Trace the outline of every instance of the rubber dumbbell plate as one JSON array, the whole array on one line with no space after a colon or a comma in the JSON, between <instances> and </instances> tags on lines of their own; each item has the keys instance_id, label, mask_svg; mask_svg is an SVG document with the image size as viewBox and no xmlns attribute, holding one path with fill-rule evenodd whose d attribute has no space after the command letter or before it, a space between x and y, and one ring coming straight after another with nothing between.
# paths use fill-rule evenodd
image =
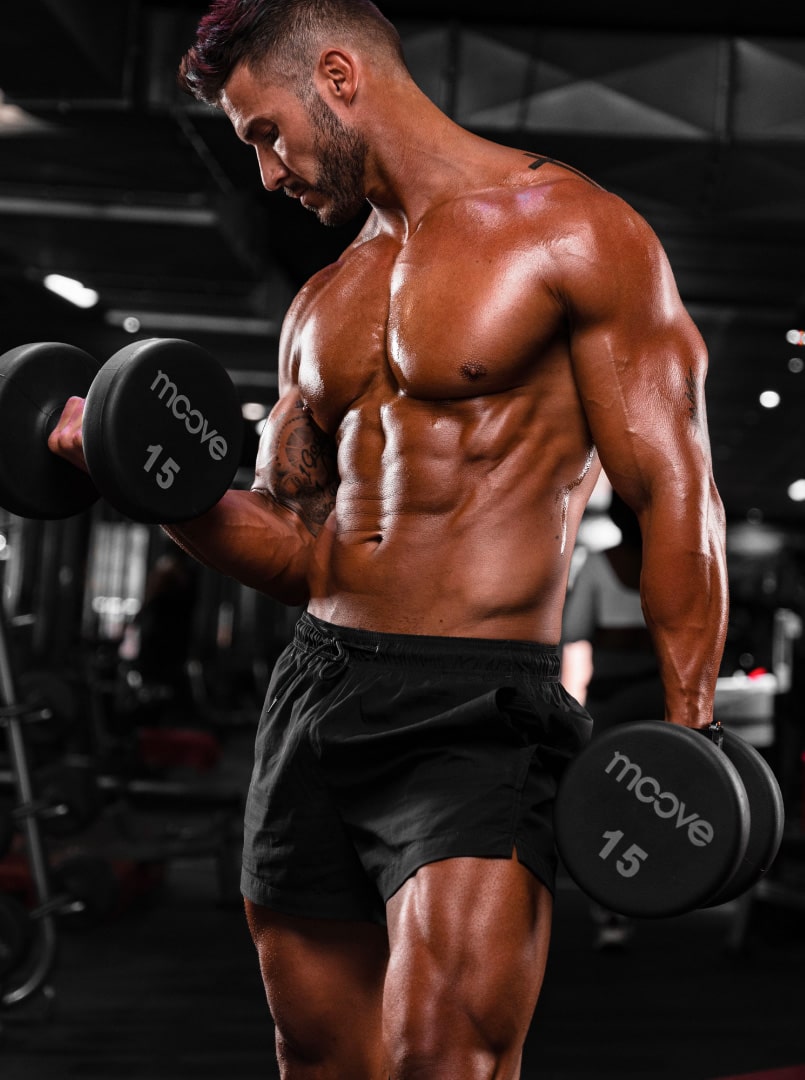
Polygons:
<instances>
[{"instance_id":1,"label":"rubber dumbbell plate","mask_svg":"<svg viewBox=\"0 0 805 1080\"><path fill-rule=\"evenodd\" d=\"M41 342L20 346L0 356L0 503L7 511L25 517L41 519L62 519L82 512L97 500L98 492L90 477L49 450L46 442L70 396L85 397L99 369L97 361L81 349L63 343Z\"/></svg>"},{"instance_id":2,"label":"rubber dumbbell plate","mask_svg":"<svg viewBox=\"0 0 805 1080\"><path fill-rule=\"evenodd\" d=\"M707 906L714 906L736 898L753 886L767 871L775 859L782 839L784 827L784 804L780 788L772 769L756 748L730 730L724 730L723 735L722 750L736 767L747 792L749 807L749 836L745 852L731 877L708 901Z\"/></svg>"},{"instance_id":3,"label":"rubber dumbbell plate","mask_svg":"<svg viewBox=\"0 0 805 1080\"><path fill-rule=\"evenodd\" d=\"M559 789L555 809L556 842L565 867L583 890L609 910L636 917L662 917L680 914L698 907L732 875L746 848L749 824L746 792L735 767L709 740L691 730L662 722L638 722L620 725L595 738L568 768Z\"/></svg>"},{"instance_id":4,"label":"rubber dumbbell plate","mask_svg":"<svg viewBox=\"0 0 805 1080\"><path fill-rule=\"evenodd\" d=\"M116 353L102 368L88 395L84 420L84 448L90 472L105 499L134 520L150 523L169 523L190 520L211 508L230 486L239 465L243 434L242 412L234 385L223 367L201 347L183 340L158 338L135 342Z\"/></svg>"}]
</instances>

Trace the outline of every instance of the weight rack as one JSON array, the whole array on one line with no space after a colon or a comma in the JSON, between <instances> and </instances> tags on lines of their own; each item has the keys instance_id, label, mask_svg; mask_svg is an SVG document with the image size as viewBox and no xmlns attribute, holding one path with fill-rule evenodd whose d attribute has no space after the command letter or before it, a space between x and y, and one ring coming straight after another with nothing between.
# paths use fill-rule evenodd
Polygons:
<instances>
[{"instance_id":1,"label":"weight rack","mask_svg":"<svg viewBox=\"0 0 805 1080\"><path fill-rule=\"evenodd\" d=\"M22 963L19 971L12 971L10 985L0 984L0 1007L18 1005L40 992L48 999L55 995L47 980L56 959L57 945L55 913L69 901L52 895L47 856L38 818L23 732L23 718L31 717L39 710L20 703L11 660L7 617L0 602L0 726L5 728L15 785L17 805L13 815L25 837L25 844L37 905L29 914L36 939L26 961Z\"/></svg>"}]
</instances>

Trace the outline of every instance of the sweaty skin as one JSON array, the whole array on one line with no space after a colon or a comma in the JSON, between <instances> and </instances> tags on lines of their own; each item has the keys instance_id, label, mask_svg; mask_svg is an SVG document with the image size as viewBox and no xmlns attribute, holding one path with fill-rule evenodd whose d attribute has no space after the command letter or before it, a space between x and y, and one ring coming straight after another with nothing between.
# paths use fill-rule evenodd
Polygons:
<instances>
[{"instance_id":1,"label":"sweaty skin","mask_svg":"<svg viewBox=\"0 0 805 1080\"><path fill-rule=\"evenodd\" d=\"M210 566L333 623L398 633L558 641L570 561L581 515L603 465L612 484L637 514L644 533L643 603L665 681L668 719L691 726L708 724L726 623L722 508L713 483L703 393L707 359L703 341L682 305L662 247L646 222L618 198L561 164L488 142L458 128L408 84L361 107L357 90L379 76L335 49L321 63L315 86L329 108L346 123L356 111L369 145L365 192L374 207L360 235L337 262L315 275L288 311L280 342L280 396L263 433L252 491L231 491L207 516L170 531L182 545ZM325 221L334 205L325 185L318 189L317 144L309 116L296 95L239 67L227 83L222 105L239 136L255 147L264 185L296 196ZM397 147L383 131L398 132L416 105L416 155L403 137Z\"/></svg>"},{"instance_id":2,"label":"sweaty skin","mask_svg":"<svg viewBox=\"0 0 805 1080\"><path fill-rule=\"evenodd\" d=\"M559 642L570 559L581 517L601 468L640 520L643 536L642 599L663 675L668 719L691 727L708 725L726 625L723 513L713 482L704 407L705 348L682 305L661 245L645 221L618 199L568 167L478 138L439 112L391 57L362 46L326 39L305 102L287 87L241 65L229 76L220 102L239 137L254 148L264 186L296 197L325 223L344 221L369 202L372 211L357 241L304 287L287 314L280 342L279 399L263 432L251 491L232 490L205 516L170 530L176 540L205 564L329 622L384 632ZM513 854L510 859L463 857L425 863L386 903L387 927L288 914L245 901L275 1027L281 1074L289 1080L316 1078L461 1077L465 1080L515 1080L545 968L552 912L552 894ZM53 451L82 466L82 401L73 398L49 441Z\"/></svg>"}]
</instances>

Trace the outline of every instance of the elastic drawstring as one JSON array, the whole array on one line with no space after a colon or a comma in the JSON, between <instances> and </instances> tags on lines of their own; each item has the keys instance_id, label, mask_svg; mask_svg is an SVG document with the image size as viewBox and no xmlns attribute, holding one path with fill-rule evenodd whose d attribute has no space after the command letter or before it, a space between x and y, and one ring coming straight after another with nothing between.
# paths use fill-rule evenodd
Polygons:
<instances>
[{"instance_id":1,"label":"elastic drawstring","mask_svg":"<svg viewBox=\"0 0 805 1080\"><path fill-rule=\"evenodd\" d=\"M308 653L308 660L311 662L320 657L325 661L319 672L319 678L326 680L333 679L343 671L348 662L348 654L342 643L337 638L323 641Z\"/></svg>"},{"instance_id":2,"label":"elastic drawstring","mask_svg":"<svg viewBox=\"0 0 805 1080\"><path fill-rule=\"evenodd\" d=\"M380 646L351 643L348 649L339 638L329 638L321 642L308 653L308 658L311 662L318 657L324 658L324 662L319 672L319 678L328 681L333 679L340 675L348 665L350 650L378 655Z\"/></svg>"}]
</instances>

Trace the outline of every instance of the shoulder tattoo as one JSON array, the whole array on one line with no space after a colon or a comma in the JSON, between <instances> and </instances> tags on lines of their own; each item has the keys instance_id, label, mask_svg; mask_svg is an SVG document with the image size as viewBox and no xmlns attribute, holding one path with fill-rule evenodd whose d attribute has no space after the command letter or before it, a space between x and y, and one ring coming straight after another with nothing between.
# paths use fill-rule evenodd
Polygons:
<instances>
[{"instance_id":1,"label":"shoulder tattoo","mask_svg":"<svg viewBox=\"0 0 805 1080\"><path fill-rule=\"evenodd\" d=\"M529 152L524 152L524 156L534 159L528 167L532 172L547 164L552 164L561 168L586 181L600 190L604 190L601 185L579 170L562 162L550 157Z\"/></svg>"}]
</instances>

